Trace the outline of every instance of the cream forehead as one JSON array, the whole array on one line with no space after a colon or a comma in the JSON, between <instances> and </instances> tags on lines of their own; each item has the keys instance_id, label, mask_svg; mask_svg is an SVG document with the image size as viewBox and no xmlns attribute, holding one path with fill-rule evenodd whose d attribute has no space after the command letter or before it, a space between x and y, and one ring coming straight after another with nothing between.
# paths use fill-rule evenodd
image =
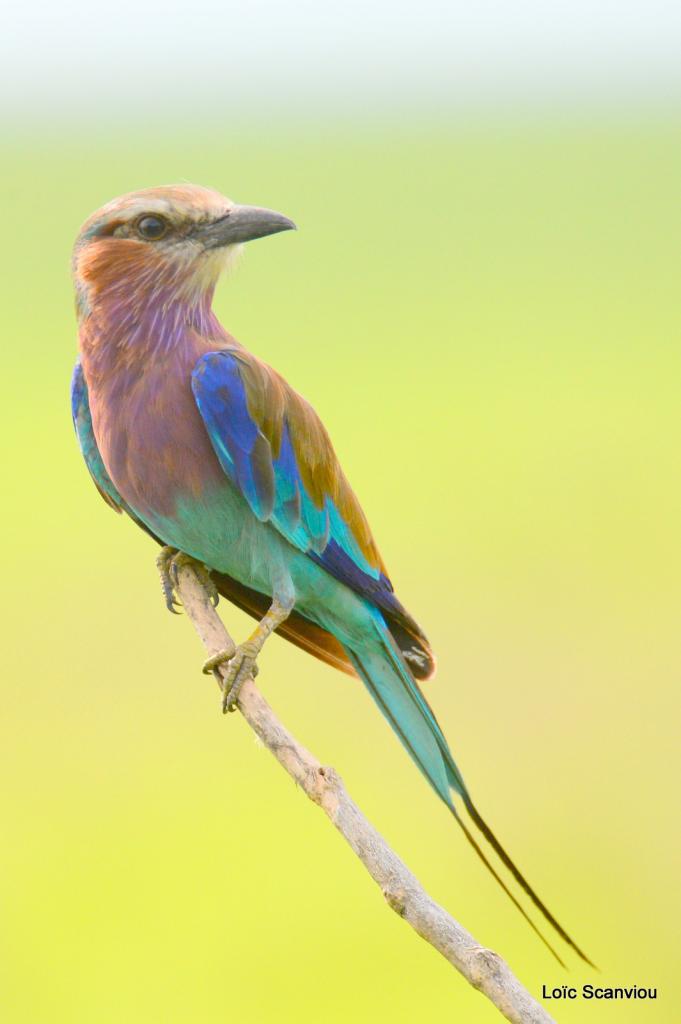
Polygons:
<instances>
[{"instance_id":1,"label":"cream forehead","mask_svg":"<svg viewBox=\"0 0 681 1024\"><path fill-rule=\"evenodd\" d=\"M140 196L121 204L110 204L102 210L102 218L109 219L124 216L126 220L134 220L144 214L155 214L164 216L170 219L189 219L198 221L223 215L232 205L229 200L222 197L215 197L214 201L200 205L174 200L167 197L151 196Z\"/></svg>"}]
</instances>

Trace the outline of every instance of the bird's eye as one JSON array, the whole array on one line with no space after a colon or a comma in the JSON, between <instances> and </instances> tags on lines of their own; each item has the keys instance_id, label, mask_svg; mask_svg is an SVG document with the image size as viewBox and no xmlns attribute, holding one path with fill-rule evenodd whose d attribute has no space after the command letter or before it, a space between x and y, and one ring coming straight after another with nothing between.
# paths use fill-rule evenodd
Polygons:
<instances>
[{"instance_id":1,"label":"bird's eye","mask_svg":"<svg viewBox=\"0 0 681 1024\"><path fill-rule=\"evenodd\" d=\"M168 229L168 224L163 218L155 215L145 215L139 219L136 225L137 232L143 239L153 241L158 240L164 236Z\"/></svg>"}]
</instances>

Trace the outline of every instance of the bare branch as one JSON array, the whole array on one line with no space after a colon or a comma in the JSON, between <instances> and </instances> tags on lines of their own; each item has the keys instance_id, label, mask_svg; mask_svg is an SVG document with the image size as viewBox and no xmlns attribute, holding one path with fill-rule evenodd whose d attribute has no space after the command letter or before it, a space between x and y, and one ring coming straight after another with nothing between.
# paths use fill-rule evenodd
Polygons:
<instances>
[{"instance_id":1,"label":"bare branch","mask_svg":"<svg viewBox=\"0 0 681 1024\"><path fill-rule=\"evenodd\" d=\"M238 708L257 736L311 800L322 808L379 886L390 907L454 966L468 982L485 995L506 1019L517 1024L552 1024L552 1019L542 1006L527 992L499 955L481 945L428 894L352 800L334 769L324 766L290 734L277 718L250 678L244 685L238 699ZM178 592L185 610L210 656L234 645L192 566L186 562L178 567Z\"/></svg>"}]
</instances>

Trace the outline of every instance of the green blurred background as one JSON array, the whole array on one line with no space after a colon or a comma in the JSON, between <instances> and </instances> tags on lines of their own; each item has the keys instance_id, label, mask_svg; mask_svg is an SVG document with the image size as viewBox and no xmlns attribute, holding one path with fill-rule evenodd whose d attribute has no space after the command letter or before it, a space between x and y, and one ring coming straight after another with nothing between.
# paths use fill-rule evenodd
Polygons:
<instances>
[{"instance_id":1,"label":"green blurred background","mask_svg":"<svg viewBox=\"0 0 681 1024\"><path fill-rule=\"evenodd\" d=\"M558 1021L676 1021L679 1013L679 602L681 598L679 436L678 248L681 237L681 134L673 103L566 104L445 110L409 97L374 111L338 105L331 118L293 96L286 114L252 103L245 114L173 120L171 104L143 117L129 98L100 118L27 107L10 110L3 142L3 420L5 486L2 607L4 646L0 812L0 1007L7 1024L157 1024L450 1020L493 1023L500 1016L394 915L341 839L256 742L240 716L221 717L217 689L199 673L202 652L189 623L166 614L155 575L153 544L101 502L81 461L69 419L68 384L76 349L68 254L80 222L102 202L129 189L184 179L211 185L242 202L274 206L298 221L299 233L251 245L237 273L220 286L216 305L224 325L308 396L328 426L403 600L426 629L439 656L439 673L425 688L483 813L551 908L602 969L561 971L483 870L360 687L275 638L262 655L259 683L281 718L312 751L339 770L359 804L428 888L478 939L503 954L532 992L563 983L658 986L657 1003L549 1003ZM223 602L221 612L238 638L248 620Z\"/></svg>"}]
</instances>

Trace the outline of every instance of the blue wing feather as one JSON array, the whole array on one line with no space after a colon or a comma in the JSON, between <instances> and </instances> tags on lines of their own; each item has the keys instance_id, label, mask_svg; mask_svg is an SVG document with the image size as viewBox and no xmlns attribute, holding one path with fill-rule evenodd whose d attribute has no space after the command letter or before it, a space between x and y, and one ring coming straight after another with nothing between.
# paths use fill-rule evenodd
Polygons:
<instances>
[{"instance_id":1,"label":"blue wing feather","mask_svg":"<svg viewBox=\"0 0 681 1024\"><path fill-rule=\"evenodd\" d=\"M226 474L243 495L258 518L272 523L290 543L305 553L331 574L384 609L398 614L403 611L393 592L390 580L367 560L333 500L327 494L321 509L312 499L305 487L290 434L289 424L285 420L279 453L274 457L268 441L249 412L245 382L240 371L240 360L232 351L224 350L205 354L197 363L192 375L192 385L195 398L217 456ZM270 474L265 464L265 451L269 454Z\"/></svg>"}]
</instances>

